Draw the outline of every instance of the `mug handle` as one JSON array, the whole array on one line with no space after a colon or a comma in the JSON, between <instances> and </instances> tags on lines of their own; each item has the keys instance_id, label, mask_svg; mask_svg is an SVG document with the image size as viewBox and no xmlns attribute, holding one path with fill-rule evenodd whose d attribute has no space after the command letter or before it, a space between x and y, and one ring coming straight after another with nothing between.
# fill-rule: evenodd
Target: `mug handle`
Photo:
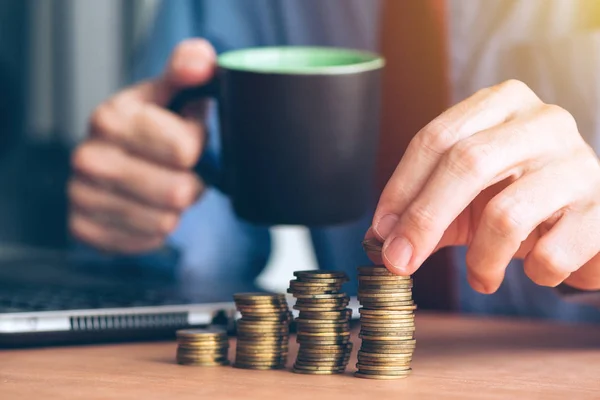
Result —
<instances>
[{"instance_id":1,"label":"mug handle","mask_svg":"<svg viewBox=\"0 0 600 400\"><path fill-rule=\"evenodd\" d=\"M214 99L219 100L219 90L220 86L218 77L216 75L213 79L203 86L185 89L176 94L167 107L167 109L177 114L181 113L183 109L189 102L200 99ZM208 185L217 189L223 193L227 193L224 183L223 174L219 167L215 165L215 162L203 154L197 164L193 167L193 171Z\"/></svg>"}]
</instances>

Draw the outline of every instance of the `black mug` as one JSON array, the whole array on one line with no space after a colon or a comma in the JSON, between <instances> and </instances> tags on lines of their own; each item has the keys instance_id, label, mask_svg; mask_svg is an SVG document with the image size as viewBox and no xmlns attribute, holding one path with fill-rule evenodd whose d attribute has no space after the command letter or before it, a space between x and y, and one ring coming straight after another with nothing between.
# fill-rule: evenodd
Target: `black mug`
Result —
<instances>
[{"instance_id":1,"label":"black mug","mask_svg":"<svg viewBox=\"0 0 600 400\"><path fill-rule=\"evenodd\" d=\"M379 131L381 76L384 60L376 54L348 49L317 47L266 47L231 51L219 55L214 79L207 85L182 92L171 102L170 109L180 111L187 101L201 97L214 97L218 103L222 148L220 170L201 159L196 169L207 184L214 186L229 196L237 215L250 222L263 225L285 224L315 226L338 224L358 219L367 211L371 200Z\"/></svg>"}]
</instances>

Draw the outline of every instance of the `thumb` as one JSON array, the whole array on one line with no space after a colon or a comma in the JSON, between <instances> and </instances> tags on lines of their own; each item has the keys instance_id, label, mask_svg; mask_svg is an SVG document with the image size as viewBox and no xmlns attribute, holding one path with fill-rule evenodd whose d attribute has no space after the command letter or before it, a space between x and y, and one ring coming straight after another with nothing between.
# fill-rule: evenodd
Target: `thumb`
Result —
<instances>
[{"instance_id":1,"label":"thumb","mask_svg":"<svg viewBox=\"0 0 600 400\"><path fill-rule=\"evenodd\" d=\"M203 39L194 38L182 41L173 51L162 75L156 79L144 82L133 88L134 94L140 100L157 104L161 106L166 106L169 102L179 91L183 89L200 85L206 83L213 77L216 64L216 54L214 49L210 43Z\"/></svg>"}]
</instances>

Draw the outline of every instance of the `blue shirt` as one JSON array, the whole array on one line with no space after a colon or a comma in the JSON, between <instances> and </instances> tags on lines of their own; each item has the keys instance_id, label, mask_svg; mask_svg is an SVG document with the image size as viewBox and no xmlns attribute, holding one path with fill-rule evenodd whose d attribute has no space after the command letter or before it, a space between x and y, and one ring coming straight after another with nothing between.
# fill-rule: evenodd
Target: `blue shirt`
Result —
<instances>
[{"instance_id":1,"label":"blue shirt","mask_svg":"<svg viewBox=\"0 0 600 400\"><path fill-rule=\"evenodd\" d=\"M134 74L135 80L159 75L176 43L188 37L203 37L209 40L219 53L232 49L257 46L278 45L318 45L350 47L376 51L379 23L380 0L251 0L169 0L161 3L156 20L138 56ZM231 279L253 279L258 275L266 263L270 250L269 230L250 225L236 218L227 198L215 190L209 189L200 201L185 213L179 227L169 239L170 244L180 250L182 267L192 270L200 277ZM458 285L461 311L466 312L544 317L573 321L600 321L600 312L593 308L565 302L553 289L536 286L525 277L520 262L514 262L508 267L505 282L495 295L482 295L473 291L467 283L464 262L464 248L455 253L460 270ZM318 262L323 269L333 268L344 270L354 277L356 266L369 262L359 245L373 215L368 213L359 221L346 225L310 230ZM209 121L210 136L208 152L218 160L219 148L218 125L214 112Z\"/></svg>"}]
</instances>

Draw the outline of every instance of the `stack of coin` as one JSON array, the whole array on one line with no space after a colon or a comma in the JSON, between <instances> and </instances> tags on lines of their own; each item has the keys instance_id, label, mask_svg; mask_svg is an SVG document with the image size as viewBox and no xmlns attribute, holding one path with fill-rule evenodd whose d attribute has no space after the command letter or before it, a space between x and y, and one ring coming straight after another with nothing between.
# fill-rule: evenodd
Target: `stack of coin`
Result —
<instances>
[{"instance_id":1,"label":"stack of coin","mask_svg":"<svg viewBox=\"0 0 600 400\"><path fill-rule=\"evenodd\" d=\"M233 295L237 309L243 317L237 321L237 343L234 367L249 369L280 369L285 367L287 361L289 334L289 327L292 317L284 294L248 293L241 293Z\"/></svg>"},{"instance_id":2,"label":"stack of coin","mask_svg":"<svg viewBox=\"0 0 600 400\"><path fill-rule=\"evenodd\" d=\"M299 317L295 320L297 331L297 341L299 345L298 355L293 368L293 372L305 374L331 374L344 372L348 363L352 348L349 323L352 311L347 308L349 301L349 296L341 291L343 283L348 281L347 275L342 272L318 271L298 271L294 273L296 279L291 281L288 291L297 299L293 309L299 310Z\"/></svg>"},{"instance_id":3,"label":"stack of coin","mask_svg":"<svg viewBox=\"0 0 600 400\"><path fill-rule=\"evenodd\" d=\"M206 366L229 365L228 355L229 343L227 334L225 330L217 328L209 328L207 329L188 329L178 330L176 333L178 344L176 358L178 363L183 365Z\"/></svg>"},{"instance_id":4,"label":"stack of coin","mask_svg":"<svg viewBox=\"0 0 600 400\"><path fill-rule=\"evenodd\" d=\"M410 374L412 357L416 342L414 338L414 312L416 308L412 299L412 278L404 276L398 276L391 273L383 266L367 266L358 268L358 277L359 281L358 298L362 306L359 310L361 327L359 337L363 340L358 355L358 359L356 376L369 379L396 379L405 377Z\"/></svg>"}]
</instances>

